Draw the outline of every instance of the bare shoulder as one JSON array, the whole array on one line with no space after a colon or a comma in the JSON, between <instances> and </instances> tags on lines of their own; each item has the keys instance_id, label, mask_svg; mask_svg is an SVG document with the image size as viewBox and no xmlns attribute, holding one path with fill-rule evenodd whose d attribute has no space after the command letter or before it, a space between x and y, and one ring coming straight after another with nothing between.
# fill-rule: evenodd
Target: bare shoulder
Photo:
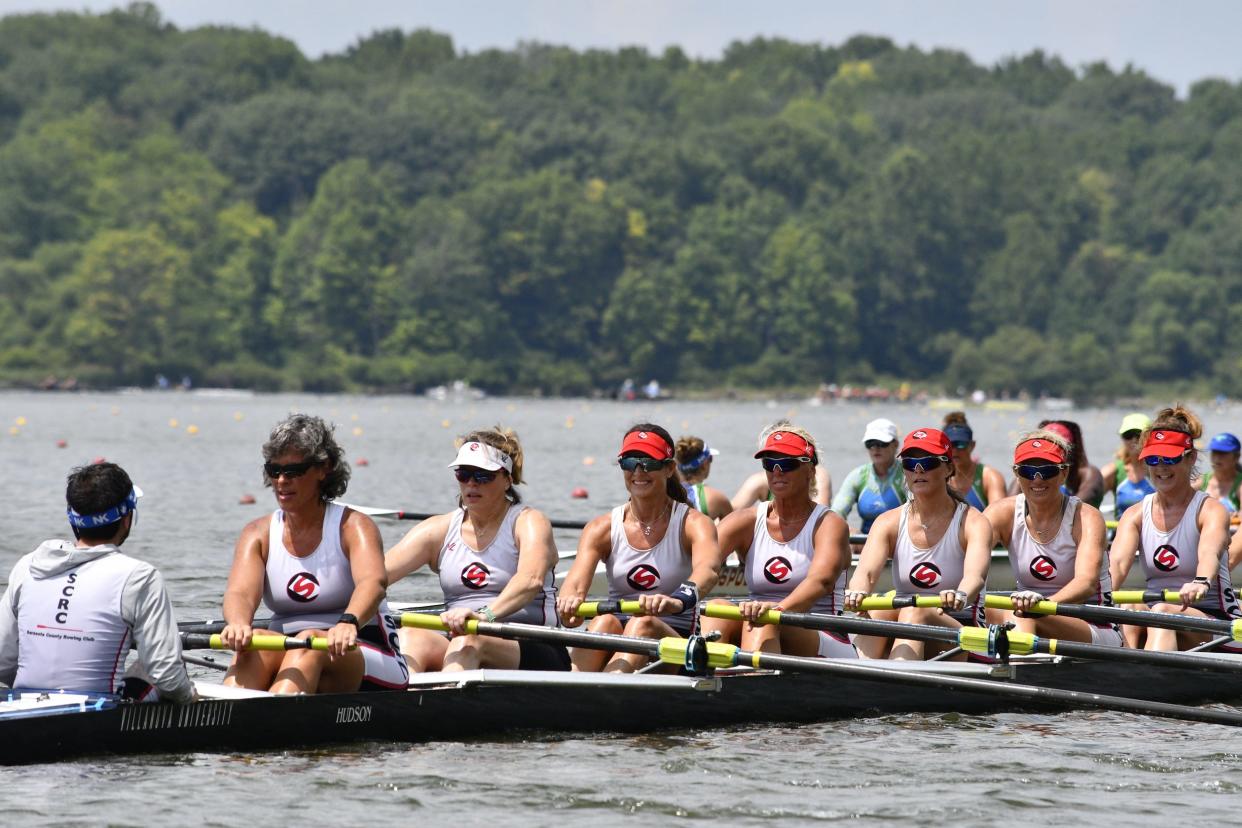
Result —
<instances>
[{"instance_id":1,"label":"bare shoulder","mask_svg":"<svg viewBox=\"0 0 1242 828\"><path fill-rule=\"evenodd\" d=\"M369 516L355 510L347 506L344 510L341 524L343 529L362 529L364 530L373 528L378 531L375 521Z\"/></svg>"},{"instance_id":2,"label":"bare shoulder","mask_svg":"<svg viewBox=\"0 0 1242 828\"><path fill-rule=\"evenodd\" d=\"M550 521L543 512L532 507L525 507L518 516L515 523L518 531L529 530L551 530L551 525Z\"/></svg>"},{"instance_id":3,"label":"bare shoulder","mask_svg":"<svg viewBox=\"0 0 1242 828\"><path fill-rule=\"evenodd\" d=\"M1003 522L1012 522L1016 509L1017 495L1010 495L996 502L989 504L982 514L995 525L998 521Z\"/></svg>"},{"instance_id":4,"label":"bare shoulder","mask_svg":"<svg viewBox=\"0 0 1242 828\"><path fill-rule=\"evenodd\" d=\"M252 520L244 526L239 536L238 545L248 544L258 542L266 546L267 537L271 527L272 515L266 514Z\"/></svg>"}]
</instances>

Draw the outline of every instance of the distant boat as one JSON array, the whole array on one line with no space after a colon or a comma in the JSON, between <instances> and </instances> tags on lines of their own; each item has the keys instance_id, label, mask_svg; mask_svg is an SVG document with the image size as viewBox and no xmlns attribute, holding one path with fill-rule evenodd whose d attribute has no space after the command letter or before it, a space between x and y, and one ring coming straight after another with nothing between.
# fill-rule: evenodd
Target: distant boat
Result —
<instances>
[{"instance_id":1,"label":"distant boat","mask_svg":"<svg viewBox=\"0 0 1242 828\"><path fill-rule=\"evenodd\" d=\"M440 385L426 389L424 396L439 401L450 401L454 402L483 400L488 395L482 390L474 387L464 380L457 380L448 385Z\"/></svg>"}]
</instances>

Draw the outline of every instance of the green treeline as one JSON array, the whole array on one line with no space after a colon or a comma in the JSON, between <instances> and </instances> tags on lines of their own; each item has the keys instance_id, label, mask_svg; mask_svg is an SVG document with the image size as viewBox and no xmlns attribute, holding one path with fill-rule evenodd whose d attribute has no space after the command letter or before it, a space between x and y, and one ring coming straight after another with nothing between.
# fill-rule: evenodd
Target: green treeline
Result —
<instances>
[{"instance_id":1,"label":"green treeline","mask_svg":"<svg viewBox=\"0 0 1242 828\"><path fill-rule=\"evenodd\" d=\"M0 381L35 383L50 373L97 385L149 384L157 372L203 384L322 390L420 387L459 378L493 389L576 392L654 377L676 386L764 386L892 380L1085 396L1133 393L1151 382L1231 391L1242 368L1242 87L1207 79L1184 100L1140 71L1095 64L1076 71L1040 51L986 68L953 51L922 52L863 35L835 47L759 39L733 44L719 61L690 60L679 50L580 51L540 45L462 55L443 34L380 31L342 54L310 62L289 40L231 27L177 31L149 4L110 13L7 16L0 25Z\"/></svg>"}]
</instances>

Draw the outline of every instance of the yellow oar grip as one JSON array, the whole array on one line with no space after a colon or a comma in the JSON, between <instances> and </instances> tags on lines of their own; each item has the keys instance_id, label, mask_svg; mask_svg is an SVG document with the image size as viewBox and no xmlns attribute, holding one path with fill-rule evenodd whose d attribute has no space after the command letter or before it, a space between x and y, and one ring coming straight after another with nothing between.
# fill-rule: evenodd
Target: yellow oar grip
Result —
<instances>
[{"instance_id":1,"label":"yellow oar grip","mask_svg":"<svg viewBox=\"0 0 1242 828\"><path fill-rule=\"evenodd\" d=\"M986 627L963 627L959 633L959 644L964 651L984 654L989 654L990 645L990 629ZM1037 637L1033 634L1011 630L1006 633L1009 644L1009 654L1014 655L1028 655L1035 652Z\"/></svg>"},{"instance_id":2,"label":"yellow oar grip","mask_svg":"<svg viewBox=\"0 0 1242 828\"><path fill-rule=\"evenodd\" d=\"M254 634L247 650L258 651L286 651L286 636ZM328 643L326 638L317 638L311 638L309 650L328 651ZM228 649L223 642L221 635L213 634L210 638L210 648L216 650L223 650Z\"/></svg>"},{"instance_id":3,"label":"yellow oar grip","mask_svg":"<svg viewBox=\"0 0 1242 828\"><path fill-rule=\"evenodd\" d=\"M439 615L430 613L403 613L400 617L400 623L402 627L407 627L438 631L448 631L448 626L440 619ZM478 621L472 618L466 622L466 629L468 634L478 634Z\"/></svg>"},{"instance_id":4,"label":"yellow oar grip","mask_svg":"<svg viewBox=\"0 0 1242 828\"><path fill-rule=\"evenodd\" d=\"M862 599L858 611L881 610L891 610L896 608L894 605L897 599L894 594L891 592L884 595L873 595ZM912 596L914 607L937 608L941 607L942 602L939 596Z\"/></svg>"},{"instance_id":5,"label":"yellow oar grip","mask_svg":"<svg viewBox=\"0 0 1242 828\"><path fill-rule=\"evenodd\" d=\"M985 607L990 609L1013 610L1013 601L1007 596L988 594L985 598ZM1032 605L1028 612L1043 615L1052 615L1057 613L1058 606L1056 602L1041 600Z\"/></svg>"},{"instance_id":6,"label":"yellow oar grip","mask_svg":"<svg viewBox=\"0 0 1242 828\"><path fill-rule=\"evenodd\" d=\"M621 614L638 614L641 610L640 603L635 600L618 602L606 601L592 601L580 603L574 614L581 618L593 618L599 615L614 611L612 607L618 607ZM607 608L601 613L602 606Z\"/></svg>"},{"instance_id":7,"label":"yellow oar grip","mask_svg":"<svg viewBox=\"0 0 1242 828\"><path fill-rule=\"evenodd\" d=\"M1242 641L1242 618L1231 622L1231 634L1234 641Z\"/></svg>"},{"instance_id":8,"label":"yellow oar grip","mask_svg":"<svg viewBox=\"0 0 1242 828\"><path fill-rule=\"evenodd\" d=\"M680 666L684 666L686 662L688 639L672 637L666 637L659 640L659 646L658 655L661 662ZM706 665L710 668L725 668L735 666L735 655L738 650L737 646L715 642L707 642L708 661Z\"/></svg>"},{"instance_id":9,"label":"yellow oar grip","mask_svg":"<svg viewBox=\"0 0 1242 828\"><path fill-rule=\"evenodd\" d=\"M726 604L710 603L703 605L702 613L706 616L726 620L738 621L743 620L739 607ZM757 624L781 624L781 612L777 610L767 610L759 616Z\"/></svg>"},{"instance_id":10,"label":"yellow oar grip","mask_svg":"<svg viewBox=\"0 0 1242 828\"><path fill-rule=\"evenodd\" d=\"M1113 604L1138 604L1147 603L1151 598L1151 594L1141 590L1123 590L1112 592ZM1162 601L1180 603L1181 599L1180 592L1173 590L1164 590L1159 592Z\"/></svg>"}]
</instances>

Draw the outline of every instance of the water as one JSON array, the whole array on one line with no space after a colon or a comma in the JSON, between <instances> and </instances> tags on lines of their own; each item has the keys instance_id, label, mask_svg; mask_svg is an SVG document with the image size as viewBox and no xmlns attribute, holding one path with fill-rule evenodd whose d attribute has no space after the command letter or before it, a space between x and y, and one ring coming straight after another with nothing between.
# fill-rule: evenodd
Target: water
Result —
<instances>
[{"instance_id":1,"label":"water","mask_svg":"<svg viewBox=\"0 0 1242 828\"><path fill-rule=\"evenodd\" d=\"M1238 732L1229 728L1096 712L1055 715L902 715L793 727L758 727L634 736L603 735L405 745L380 744L251 755L197 754L86 760L0 770L0 811L11 825L347 824L451 819L462 826L586 818L603 823L724 820L747 825L777 817L804 822L860 819L873 823L951 820L962 826L1038 820L1155 823L1181 811L1212 822L1234 817L1242 785ZM866 421L887 415L904 430L938 423L942 412L910 406L680 402L625 404L577 400L491 400L459 404L411 398L289 395L216 397L192 393L67 395L0 393L0 491L7 519L0 574L46 537L64 536L63 485L68 468L102 456L122 464L146 493L127 552L155 563L164 574L181 620L216 618L234 543L243 525L273 508L261 481L259 447L273 423L292 410L320 414L338 424L338 436L356 465L346 501L373 506L437 512L452 507L456 486L445 466L452 458L452 437L470 428L500 422L517 428L527 452L525 499L555 518L587 520L625 498L619 470L609 462L626 426L651 418L675 434L698 433L720 450L710 483L730 492L758 466L750 455L760 427L788 415L820 437L823 459L837 482L866 457L859 441ZM969 412L983 461L1005 470L1014 439L1041 419L1040 412ZM1074 411L1096 465L1114 450L1122 409ZM389 594L396 600L436 599L436 582L423 574L394 585ZM1242 410L1202 411L1208 432L1238 429ZM413 524L380 521L387 546ZM561 548L575 545L574 532L561 532ZM590 491L586 501L569 496L576 486ZM245 492L257 497L255 505L238 505Z\"/></svg>"}]
</instances>

